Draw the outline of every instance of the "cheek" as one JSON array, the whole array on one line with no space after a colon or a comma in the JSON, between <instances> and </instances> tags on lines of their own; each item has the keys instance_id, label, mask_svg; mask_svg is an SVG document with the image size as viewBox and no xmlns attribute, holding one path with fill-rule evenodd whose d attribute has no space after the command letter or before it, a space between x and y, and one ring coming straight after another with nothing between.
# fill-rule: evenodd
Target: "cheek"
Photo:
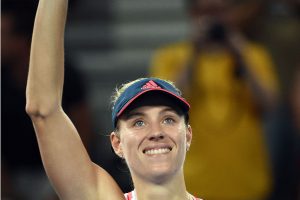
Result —
<instances>
[{"instance_id":1,"label":"cheek","mask_svg":"<svg viewBox=\"0 0 300 200\"><path fill-rule=\"evenodd\" d=\"M126 133L122 133L121 138L121 143L122 149L126 157L129 157L132 153L137 151L139 144L141 140L139 136L136 134L131 133L127 132Z\"/></svg>"},{"instance_id":2,"label":"cheek","mask_svg":"<svg viewBox=\"0 0 300 200\"><path fill-rule=\"evenodd\" d=\"M179 141L180 139L180 145L184 150L186 149L187 137L187 133L188 135L187 130L185 126L183 127L181 127L179 131L178 138Z\"/></svg>"},{"instance_id":3,"label":"cheek","mask_svg":"<svg viewBox=\"0 0 300 200\"><path fill-rule=\"evenodd\" d=\"M179 126L181 127L172 128L168 130L169 134L169 138L170 136L173 141L174 139L174 141L177 145L177 146L181 148L185 148L186 140L186 130L185 126Z\"/></svg>"},{"instance_id":4,"label":"cheek","mask_svg":"<svg viewBox=\"0 0 300 200\"><path fill-rule=\"evenodd\" d=\"M180 132L179 141L180 139L180 145L183 150L187 149L186 148L186 141L187 143L186 138L186 134L183 130L183 132Z\"/></svg>"}]
</instances>

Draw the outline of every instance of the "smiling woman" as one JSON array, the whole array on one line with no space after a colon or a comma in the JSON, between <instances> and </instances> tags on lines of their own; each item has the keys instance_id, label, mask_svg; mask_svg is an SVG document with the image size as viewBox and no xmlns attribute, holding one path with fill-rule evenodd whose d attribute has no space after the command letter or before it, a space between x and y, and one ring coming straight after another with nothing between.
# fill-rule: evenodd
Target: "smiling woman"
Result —
<instances>
[{"instance_id":1,"label":"smiling woman","mask_svg":"<svg viewBox=\"0 0 300 200\"><path fill-rule=\"evenodd\" d=\"M138 79L122 88L115 99L112 114L112 122L115 129L111 134L111 141L116 154L125 159L129 167L135 190L127 194L123 193L111 176L102 168L91 161L75 127L63 110L61 102L64 77L64 32L68 5L67 0L40 0L36 16L32 40L30 63L26 93L26 110L33 122L44 166L48 176L61 199L80 200L84 199L95 200L103 199L116 200L125 199L138 200L167 199L172 200L197 199L187 192L184 179L183 168L186 152L191 144L192 132L188 119L189 104L181 95L179 91L175 86L164 80L153 78Z\"/></svg>"},{"instance_id":2,"label":"smiling woman","mask_svg":"<svg viewBox=\"0 0 300 200\"><path fill-rule=\"evenodd\" d=\"M178 173L182 175L181 179L183 180L183 166L186 150L190 146L192 133L191 128L188 124L187 118L189 106L185 100L176 93L166 89L169 85L166 81L160 80L161 84L159 84L157 79L142 79L126 89L122 95L123 97L130 96L130 99L121 99L126 109L121 113L117 119L113 119L117 128L111 135L111 141L116 153L121 157L125 158L131 173L136 189L142 184L135 184L145 180L156 183L163 183ZM149 82L155 86L143 89ZM125 93L133 94L132 90L135 90L135 95L129 95ZM114 109L118 109L116 106Z\"/></svg>"}]
</instances>

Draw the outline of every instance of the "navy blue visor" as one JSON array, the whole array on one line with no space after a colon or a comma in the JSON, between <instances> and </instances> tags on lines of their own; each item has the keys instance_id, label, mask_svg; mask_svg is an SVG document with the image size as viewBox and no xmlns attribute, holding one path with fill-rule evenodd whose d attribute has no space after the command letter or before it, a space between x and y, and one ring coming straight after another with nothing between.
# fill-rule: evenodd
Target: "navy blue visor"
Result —
<instances>
[{"instance_id":1,"label":"navy blue visor","mask_svg":"<svg viewBox=\"0 0 300 200\"><path fill-rule=\"evenodd\" d=\"M161 94L171 95L169 96L176 97L173 99L177 100L183 109L183 111L188 111L190 107L189 103L183 98L179 92L174 86L167 82L163 80L155 78L146 78L138 81L134 83L127 88L125 90L116 101L112 111L112 122L115 129L116 126L118 117L123 113L126 109L130 105L139 97L143 94L148 93L152 91L162 91Z\"/></svg>"}]
</instances>

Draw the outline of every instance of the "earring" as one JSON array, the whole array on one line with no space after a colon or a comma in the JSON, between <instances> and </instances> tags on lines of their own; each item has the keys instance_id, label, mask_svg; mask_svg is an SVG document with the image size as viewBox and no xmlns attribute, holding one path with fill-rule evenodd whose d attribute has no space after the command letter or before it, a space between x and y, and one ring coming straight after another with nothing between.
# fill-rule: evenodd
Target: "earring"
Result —
<instances>
[{"instance_id":1,"label":"earring","mask_svg":"<svg viewBox=\"0 0 300 200\"><path fill-rule=\"evenodd\" d=\"M189 151L190 145L188 143L186 146L186 151Z\"/></svg>"}]
</instances>

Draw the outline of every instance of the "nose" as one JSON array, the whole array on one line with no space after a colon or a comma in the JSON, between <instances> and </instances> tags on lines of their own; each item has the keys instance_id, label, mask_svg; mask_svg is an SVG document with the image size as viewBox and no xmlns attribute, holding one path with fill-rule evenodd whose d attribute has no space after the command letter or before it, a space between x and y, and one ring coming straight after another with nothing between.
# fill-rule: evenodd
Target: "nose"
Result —
<instances>
[{"instance_id":1,"label":"nose","mask_svg":"<svg viewBox=\"0 0 300 200\"><path fill-rule=\"evenodd\" d=\"M165 138L165 134L161 126L159 125L153 125L153 126L150 133L149 132L149 136L148 139L152 141L157 141L161 140Z\"/></svg>"},{"instance_id":2,"label":"nose","mask_svg":"<svg viewBox=\"0 0 300 200\"><path fill-rule=\"evenodd\" d=\"M154 136L154 134L149 137L149 140L154 141L158 141L164 139L165 136L161 133L159 134L155 134Z\"/></svg>"}]
</instances>

